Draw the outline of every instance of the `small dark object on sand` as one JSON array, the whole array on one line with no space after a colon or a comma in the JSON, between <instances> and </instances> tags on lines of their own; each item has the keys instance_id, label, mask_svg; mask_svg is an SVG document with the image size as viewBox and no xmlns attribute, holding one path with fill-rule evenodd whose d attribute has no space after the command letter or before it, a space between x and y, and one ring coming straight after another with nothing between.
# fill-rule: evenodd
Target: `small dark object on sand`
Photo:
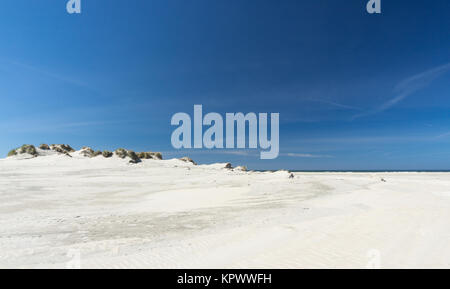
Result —
<instances>
[{"instance_id":1,"label":"small dark object on sand","mask_svg":"<svg viewBox=\"0 0 450 289\"><path fill-rule=\"evenodd\" d=\"M383 182L388 182L383 178L381 178L382 183Z\"/></svg>"},{"instance_id":2,"label":"small dark object on sand","mask_svg":"<svg viewBox=\"0 0 450 289\"><path fill-rule=\"evenodd\" d=\"M188 157L184 157L179 159L180 160L188 163L192 163L193 165L197 165L197 163L190 158Z\"/></svg>"},{"instance_id":3,"label":"small dark object on sand","mask_svg":"<svg viewBox=\"0 0 450 289\"><path fill-rule=\"evenodd\" d=\"M289 179L293 179L295 177L293 173L292 172L289 176Z\"/></svg>"}]
</instances>

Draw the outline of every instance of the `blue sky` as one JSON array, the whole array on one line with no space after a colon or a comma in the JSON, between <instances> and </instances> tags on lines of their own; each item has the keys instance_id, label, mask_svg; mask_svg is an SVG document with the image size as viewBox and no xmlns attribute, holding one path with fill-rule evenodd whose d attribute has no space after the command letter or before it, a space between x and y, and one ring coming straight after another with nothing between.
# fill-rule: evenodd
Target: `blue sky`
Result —
<instances>
[{"instance_id":1,"label":"blue sky","mask_svg":"<svg viewBox=\"0 0 450 289\"><path fill-rule=\"evenodd\" d=\"M66 0L3 0L0 10L0 95L1 102L0 127L0 151L3 156L12 148L27 143L68 143L76 147L88 145L98 149L125 147L138 151L147 150L161 151L168 157L188 155L200 162L229 161L258 169L341 170L408 169L450 169L450 4L448 0L418 1L382 1L382 15L368 15L365 9L367 0L297 0L293 1L171 0L158 1L82 0L82 15L70 15L65 12ZM280 112L280 157L274 160L259 160L259 153L254 151L173 151L170 142L170 117L178 111L192 113L194 104L202 104L205 112Z\"/></svg>"}]
</instances>

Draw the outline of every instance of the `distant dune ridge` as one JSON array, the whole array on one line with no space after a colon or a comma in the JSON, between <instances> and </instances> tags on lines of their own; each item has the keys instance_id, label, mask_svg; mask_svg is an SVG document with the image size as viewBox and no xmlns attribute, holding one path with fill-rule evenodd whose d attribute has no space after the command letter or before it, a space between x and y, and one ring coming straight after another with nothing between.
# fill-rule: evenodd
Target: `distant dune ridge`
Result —
<instances>
[{"instance_id":1,"label":"distant dune ridge","mask_svg":"<svg viewBox=\"0 0 450 289\"><path fill-rule=\"evenodd\" d=\"M114 157L126 160L131 164L137 164L142 162L142 160L163 160L162 152L134 152L134 151L122 148L118 148L113 152L106 150L102 151L93 149L90 147L84 146L78 152L68 144L42 144L38 147L28 144L26 144L18 148L11 150L8 154L7 158L14 158L20 160L53 155L64 155L71 158L75 156L87 158L95 158L101 156L106 159ZM212 166L228 169L235 171L241 171L245 172L248 171L247 166L241 166L233 167L231 163L225 163L223 164L219 163ZM178 159L183 162L192 164L197 167L197 163L189 157L186 156Z\"/></svg>"},{"instance_id":2,"label":"distant dune ridge","mask_svg":"<svg viewBox=\"0 0 450 289\"><path fill-rule=\"evenodd\" d=\"M77 151L68 144L42 144L38 147L28 144L26 144L18 148L11 150L8 154L8 158L27 159L43 156L56 155L64 155L69 157L78 156L89 158L95 158L101 156L104 158L109 158L116 157L120 159L128 160L132 164L136 164L142 162L142 160L163 160L162 152L134 152L134 151L122 148L118 148L113 152L106 150L102 151L93 149L90 147L85 146L80 149L82 150ZM246 171L248 170L246 166L238 166L234 168L231 163L225 163L222 168L239 171ZM189 157L186 156L178 159L179 160L197 166L197 163Z\"/></svg>"},{"instance_id":3,"label":"distant dune ridge","mask_svg":"<svg viewBox=\"0 0 450 289\"><path fill-rule=\"evenodd\" d=\"M103 156L105 158L109 158L115 155L120 158L124 159L129 158L129 163L139 163L143 159L148 159L161 160L164 158L160 152L139 152L137 153L131 150L120 148L113 153L109 151L105 150L106 151L94 150L89 147L84 147L78 152L69 145L65 144L51 144L53 145L41 144L37 149L34 145L26 144L18 148L12 150L8 153L8 157L15 157L26 158L42 156L47 156L53 154L63 154L71 158L73 153L77 153L82 156L90 158L94 158L99 156Z\"/></svg>"},{"instance_id":4,"label":"distant dune ridge","mask_svg":"<svg viewBox=\"0 0 450 289\"><path fill-rule=\"evenodd\" d=\"M84 146L78 151L68 144L42 144L37 147L30 144L25 144L20 147L12 150L8 154L7 159L26 160L41 157L64 155L70 158L74 157L78 159L82 158L93 159L101 156L104 159L113 158L127 160L131 164L137 164L142 162L142 160L163 160L162 152L135 152L132 150L122 148L118 148L113 152L106 150L102 151L93 149L90 147ZM217 163L209 165L209 166L216 169L225 169L238 172L245 172L249 171L246 166L239 166L233 167L231 163ZM190 165L199 166L194 160L187 156L176 159ZM277 171L277 173L290 173L290 172L282 170Z\"/></svg>"}]
</instances>

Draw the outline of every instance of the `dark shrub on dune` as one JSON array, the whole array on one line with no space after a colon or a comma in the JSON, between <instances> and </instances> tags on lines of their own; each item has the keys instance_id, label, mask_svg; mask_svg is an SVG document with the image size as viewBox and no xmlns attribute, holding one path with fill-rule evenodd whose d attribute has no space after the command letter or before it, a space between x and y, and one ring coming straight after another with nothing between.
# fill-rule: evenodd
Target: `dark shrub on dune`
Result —
<instances>
[{"instance_id":1,"label":"dark shrub on dune","mask_svg":"<svg viewBox=\"0 0 450 289\"><path fill-rule=\"evenodd\" d=\"M138 156L134 151L128 151L127 154L127 156L131 158L130 163L137 163L141 162L141 160Z\"/></svg>"},{"instance_id":2,"label":"dark shrub on dune","mask_svg":"<svg viewBox=\"0 0 450 289\"><path fill-rule=\"evenodd\" d=\"M142 159L149 159L152 157L146 152L140 152L136 154L138 155L138 157Z\"/></svg>"},{"instance_id":3,"label":"dark shrub on dune","mask_svg":"<svg viewBox=\"0 0 450 289\"><path fill-rule=\"evenodd\" d=\"M8 153L8 157L14 156L20 154L28 154L37 157L38 155L38 154L34 145L24 145L20 147L20 148L12 150Z\"/></svg>"},{"instance_id":4,"label":"dark shrub on dune","mask_svg":"<svg viewBox=\"0 0 450 289\"><path fill-rule=\"evenodd\" d=\"M80 153L82 155L86 157L90 157L91 158L96 157L103 154L101 153L103 152L96 150L98 151L95 151L89 147L83 147Z\"/></svg>"},{"instance_id":5,"label":"dark shrub on dune","mask_svg":"<svg viewBox=\"0 0 450 289\"><path fill-rule=\"evenodd\" d=\"M197 163L190 158L188 157L185 157L178 159L185 162L189 162L195 165L197 165Z\"/></svg>"},{"instance_id":6,"label":"dark shrub on dune","mask_svg":"<svg viewBox=\"0 0 450 289\"><path fill-rule=\"evenodd\" d=\"M21 154L31 154L29 155L37 156L38 154L34 145L24 145L18 149L18 153Z\"/></svg>"},{"instance_id":7,"label":"dark shrub on dune","mask_svg":"<svg viewBox=\"0 0 450 289\"><path fill-rule=\"evenodd\" d=\"M55 151L59 153L69 155L69 153L74 152L76 151L69 145L61 144L53 144L51 145L50 146L51 150Z\"/></svg>"},{"instance_id":8,"label":"dark shrub on dune","mask_svg":"<svg viewBox=\"0 0 450 289\"><path fill-rule=\"evenodd\" d=\"M80 153L82 155L85 157L90 157L90 158L94 156L94 152L91 148L87 147L83 147Z\"/></svg>"},{"instance_id":9,"label":"dark shrub on dune","mask_svg":"<svg viewBox=\"0 0 450 289\"><path fill-rule=\"evenodd\" d=\"M62 144L54 144L50 146L53 150L53 148L58 148L63 151L68 153L75 152L75 151L70 145Z\"/></svg>"},{"instance_id":10,"label":"dark shrub on dune","mask_svg":"<svg viewBox=\"0 0 450 289\"><path fill-rule=\"evenodd\" d=\"M50 150L50 149L49 145L45 144L42 144L38 147L42 150Z\"/></svg>"},{"instance_id":11,"label":"dark shrub on dune","mask_svg":"<svg viewBox=\"0 0 450 289\"><path fill-rule=\"evenodd\" d=\"M66 145L62 144L61 147L65 150L69 152L75 152L75 151L70 145Z\"/></svg>"},{"instance_id":12,"label":"dark shrub on dune","mask_svg":"<svg viewBox=\"0 0 450 289\"><path fill-rule=\"evenodd\" d=\"M158 152L141 152L137 153L138 157L142 159L153 159L162 160L162 154Z\"/></svg>"},{"instance_id":13,"label":"dark shrub on dune","mask_svg":"<svg viewBox=\"0 0 450 289\"><path fill-rule=\"evenodd\" d=\"M126 157L127 157L128 154L127 150L123 149L124 148L120 148L116 150L115 153L117 156L123 159Z\"/></svg>"},{"instance_id":14,"label":"dark shrub on dune","mask_svg":"<svg viewBox=\"0 0 450 289\"><path fill-rule=\"evenodd\" d=\"M109 151L105 150L106 151L103 151L102 155L104 156L102 157L109 158L113 156L113 153Z\"/></svg>"},{"instance_id":15,"label":"dark shrub on dune","mask_svg":"<svg viewBox=\"0 0 450 289\"><path fill-rule=\"evenodd\" d=\"M100 150L95 151L89 147L83 147L81 151L80 150L80 154L86 157L92 158L96 157L103 154L102 153Z\"/></svg>"},{"instance_id":16,"label":"dark shrub on dune","mask_svg":"<svg viewBox=\"0 0 450 289\"><path fill-rule=\"evenodd\" d=\"M126 150L122 148L120 148L116 150L115 153L117 156L123 159L127 157L131 158L130 163L137 163L141 162L141 160L137 154L133 151Z\"/></svg>"}]
</instances>

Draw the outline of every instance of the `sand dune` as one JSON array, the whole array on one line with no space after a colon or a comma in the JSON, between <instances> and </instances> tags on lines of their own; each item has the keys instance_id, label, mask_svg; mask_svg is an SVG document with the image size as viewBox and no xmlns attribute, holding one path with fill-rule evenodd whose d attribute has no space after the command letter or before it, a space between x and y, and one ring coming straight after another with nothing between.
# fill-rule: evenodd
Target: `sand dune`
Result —
<instances>
[{"instance_id":1,"label":"sand dune","mask_svg":"<svg viewBox=\"0 0 450 289\"><path fill-rule=\"evenodd\" d=\"M88 158L73 152L73 158L55 153L35 158L20 156L0 160L0 268L272 268L450 268L450 175L446 173L296 173L292 180L287 172L249 172L225 169L225 164L198 165L178 160L144 160L136 165L119 158Z\"/></svg>"}]
</instances>

